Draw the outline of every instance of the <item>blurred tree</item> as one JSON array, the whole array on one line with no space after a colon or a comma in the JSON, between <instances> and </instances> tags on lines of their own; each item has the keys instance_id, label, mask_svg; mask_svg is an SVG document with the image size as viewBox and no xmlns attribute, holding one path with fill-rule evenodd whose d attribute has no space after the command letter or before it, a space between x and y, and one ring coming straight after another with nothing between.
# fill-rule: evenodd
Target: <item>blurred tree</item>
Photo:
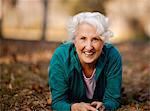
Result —
<instances>
[{"instance_id":1,"label":"blurred tree","mask_svg":"<svg viewBox=\"0 0 150 111\"><path fill-rule=\"evenodd\" d=\"M0 4L1 5L0 10L1 11L0 14L0 39L3 38L2 29L2 25L3 15L3 11L2 4L3 0L0 0L1 3Z\"/></svg>"},{"instance_id":2,"label":"blurred tree","mask_svg":"<svg viewBox=\"0 0 150 111\"><path fill-rule=\"evenodd\" d=\"M0 19L0 39L3 38L2 29L2 16Z\"/></svg>"},{"instance_id":3,"label":"blurred tree","mask_svg":"<svg viewBox=\"0 0 150 111\"><path fill-rule=\"evenodd\" d=\"M16 6L18 2L18 0L2 0L0 1L1 3L1 9L0 10L1 10L0 14L1 12L0 23L0 38L4 38L2 33L2 29L3 19L3 12L4 14L3 9L3 5L2 4L6 3L8 7L9 6L11 8L16 8Z\"/></svg>"},{"instance_id":4,"label":"blurred tree","mask_svg":"<svg viewBox=\"0 0 150 111\"><path fill-rule=\"evenodd\" d=\"M11 6L14 7L17 5L18 1L19 0L7 0L9 1Z\"/></svg>"},{"instance_id":5,"label":"blurred tree","mask_svg":"<svg viewBox=\"0 0 150 111\"><path fill-rule=\"evenodd\" d=\"M141 19L133 17L131 18L129 18L128 21L130 26L134 32L135 34L135 38L142 39L149 40L149 36L144 29L144 26L141 20Z\"/></svg>"},{"instance_id":6,"label":"blurred tree","mask_svg":"<svg viewBox=\"0 0 150 111\"><path fill-rule=\"evenodd\" d=\"M19 0L2 0L4 4L5 2L9 8L16 8L16 4L17 5Z\"/></svg>"},{"instance_id":7,"label":"blurred tree","mask_svg":"<svg viewBox=\"0 0 150 111\"><path fill-rule=\"evenodd\" d=\"M84 11L84 12L87 11L97 11L102 13L105 14L105 3L110 0L61 0L61 2L65 5L66 3L68 7L69 5L69 8L68 9L70 13L74 15L74 14Z\"/></svg>"},{"instance_id":8,"label":"blurred tree","mask_svg":"<svg viewBox=\"0 0 150 111\"><path fill-rule=\"evenodd\" d=\"M41 40L45 40L46 36L46 32L47 22L47 16L48 6L49 0L42 0L44 6L44 10L42 11L44 11L43 16L43 22L42 31Z\"/></svg>"}]
</instances>

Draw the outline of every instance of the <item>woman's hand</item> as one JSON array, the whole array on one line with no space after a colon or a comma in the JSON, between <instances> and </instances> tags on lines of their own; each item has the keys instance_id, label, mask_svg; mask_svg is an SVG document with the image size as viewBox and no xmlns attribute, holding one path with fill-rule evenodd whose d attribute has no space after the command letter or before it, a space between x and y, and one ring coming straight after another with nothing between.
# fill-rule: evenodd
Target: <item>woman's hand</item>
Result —
<instances>
[{"instance_id":1,"label":"woman's hand","mask_svg":"<svg viewBox=\"0 0 150 111\"><path fill-rule=\"evenodd\" d=\"M105 107L102 102L96 101L95 101L91 103L91 106L95 107L98 111L104 111L105 109Z\"/></svg>"},{"instance_id":2,"label":"woman's hand","mask_svg":"<svg viewBox=\"0 0 150 111\"><path fill-rule=\"evenodd\" d=\"M80 103L76 103L72 104L71 109L71 111L96 111L96 107L95 109L90 103L86 103L82 102Z\"/></svg>"}]
</instances>

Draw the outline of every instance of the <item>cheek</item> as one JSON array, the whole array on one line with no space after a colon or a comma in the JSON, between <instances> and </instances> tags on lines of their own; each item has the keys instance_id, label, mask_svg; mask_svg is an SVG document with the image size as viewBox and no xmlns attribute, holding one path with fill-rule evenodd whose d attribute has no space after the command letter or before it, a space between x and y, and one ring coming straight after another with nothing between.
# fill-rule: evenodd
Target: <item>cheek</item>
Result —
<instances>
[{"instance_id":1,"label":"cheek","mask_svg":"<svg viewBox=\"0 0 150 111\"><path fill-rule=\"evenodd\" d=\"M75 46L77 50L82 50L84 46L83 45L76 42L77 43L74 43Z\"/></svg>"},{"instance_id":2,"label":"cheek","mask_svg":"<svg viewBox=\"0 0 150 111\"><path fill-rule=\"evenodd\" d=\"M99 44L101 45L97 45L95 48L97 52L101 53L103 46L103 44Z\"/></svg>"}]
</instances>

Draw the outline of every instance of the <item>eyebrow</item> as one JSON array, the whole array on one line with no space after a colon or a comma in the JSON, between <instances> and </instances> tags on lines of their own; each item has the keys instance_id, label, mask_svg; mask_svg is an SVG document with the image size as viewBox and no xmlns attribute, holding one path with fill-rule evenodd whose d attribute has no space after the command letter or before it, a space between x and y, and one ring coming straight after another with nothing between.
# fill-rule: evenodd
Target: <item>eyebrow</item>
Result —
<instances>
[{"instance_id":1,"label":"eyebrow","mask_svg":"<svg viewBox=\"0 0 150 111\"><path fill-rule=\"evenodd\" d=\"M92 37L93 38L101 38L101 35L96 36ZM80 35L83 37L87 37L88 36Z\"/></svg>"},{"instance_id":2,"label":"eyebrow","mask_svg":"<svg viewBox=\"0 0 150 111\"><path fill-rule=\"evenodd\" d=\"M96 37L101 37L99 36L93 36Z\"/></svg>"},{"instance_id":3,"label":"eyebrow","mask_svg":"<svg viewBox=\"0 0 150 111\"><path fill-rule=\"evenodd\" d=\"M99 36L95 36L92 38L97 38L101 39L100 35Z\"/></svg>"}]
</instances>

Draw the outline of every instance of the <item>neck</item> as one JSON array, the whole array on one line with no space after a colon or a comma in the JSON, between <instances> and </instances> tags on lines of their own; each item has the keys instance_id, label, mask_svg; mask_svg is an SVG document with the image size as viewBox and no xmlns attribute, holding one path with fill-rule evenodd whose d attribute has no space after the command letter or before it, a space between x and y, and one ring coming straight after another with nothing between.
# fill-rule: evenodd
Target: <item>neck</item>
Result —
<instances>
[{"instance_id":1,"label":"neck","mask_svg":"<svg viewBox=\"0 0 150 111\"><path fill-rule=\"evenodd\" d=\"M82 64L83 71L86 77L91 77L95 68L95 65L91 64L84 64L83 66Z\"/></svg>"}]
</instances>

